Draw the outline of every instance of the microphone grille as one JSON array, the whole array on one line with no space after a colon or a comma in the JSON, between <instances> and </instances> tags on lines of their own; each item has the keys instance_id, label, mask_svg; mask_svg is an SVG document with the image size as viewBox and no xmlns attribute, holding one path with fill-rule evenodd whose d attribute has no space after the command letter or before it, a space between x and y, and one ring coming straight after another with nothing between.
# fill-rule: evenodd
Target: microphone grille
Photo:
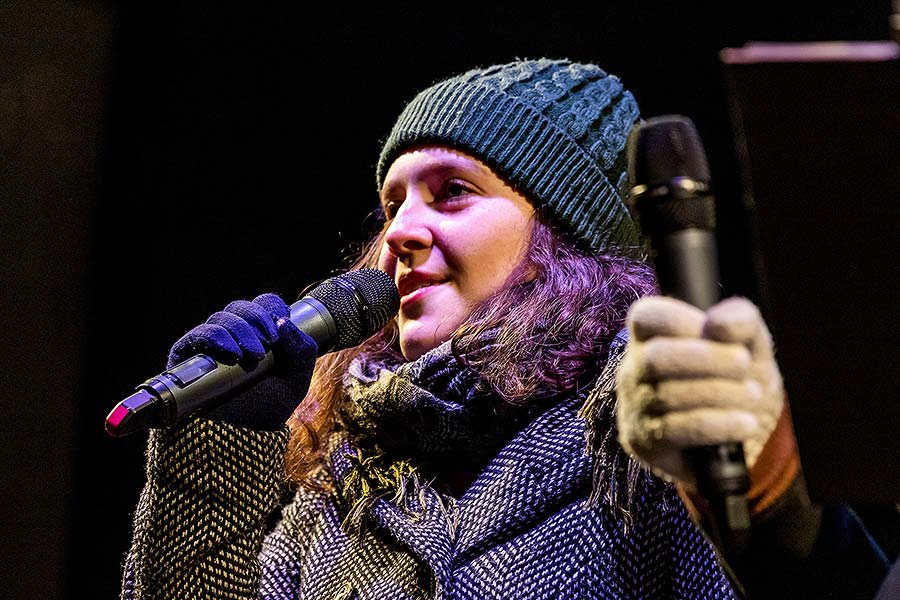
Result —
<instances>
[{"instance_id":1,"label":"microphone grille","mask_svg":"<svg viewBox=\"0 0 900 600\"><path fill-rule=\"evenodd\" d=\"M337 331L337 338L333 351L357 345L383 327L399 310L400 298L396 285L386 273L378 269L367 268L348 272L325 281L307 294L322 303L333 317Z\"/></svg>"},{"instance_id":2,"label":"microphone grille","mask_svg":"<svg viewBox=\"0 0 900 600\"><path fill-rule=\"evenodd\" d=\"M649 118L634 128L629 140L629 155L634 158L629 164L629 175L633 186L642 185L652 188L662 185L666 185L674 179L686 177L701 182L709 182L710 174L706 154L698 132L693 122L687 117L680 115L665 115Z\"/></svg>"},{"instance_id":3,"label":"microphone grille","mask_svg":"<svg viewBox=\"0 0 900 600\"><path fill-rule=\"evenodd\" d=\"M664 234L685 229L699 229L712 230L715 226L714 200L710 191L710 173L705 151L699 134L693 122L687 117L680 115L665 115L647 119L633 129L629 137L627 150L628 168L632 191L628 199L629 207L637 217L644 234L652 238Z\"/></svg>"}]
</instances>

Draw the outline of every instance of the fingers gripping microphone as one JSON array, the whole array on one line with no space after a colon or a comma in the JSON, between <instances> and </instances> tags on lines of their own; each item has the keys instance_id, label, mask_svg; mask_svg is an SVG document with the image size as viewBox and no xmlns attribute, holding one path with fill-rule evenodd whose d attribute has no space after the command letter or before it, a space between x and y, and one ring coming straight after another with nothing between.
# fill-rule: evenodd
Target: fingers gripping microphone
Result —
<instances>
[{"instance_id":1,"label":"fingers gripping microphone","mask_svg":"<svg viewBox=\"0 0 900 600\"><path fill-rule=\"evenodd\" d=\"M251 371L241 366L221 364L204 354L193 356L139 385L136 392L116 405L106 418L106 430L111 436L118 437L146 428L172 425L230 392L260 379L272 368L274 361L271 349ZM291 306L290 320L317 343L319 355L357 345L383 327L399 310L399 293L392 279L379 269L359 269L324 281Z\"/></svg>"},{"instance_id":2,"label":"fingers gripping microphone","mask_svg":"<svg viewBox=\"0 0 900 600\"><path fill-rule=\"evenodd\" d=\"M665 115L645 120L632 131L628 143L629 174L632 186L630 204L650 245L650 251L662 293L682 300L705 310L721 299L715 230L714 198L711 193L708 162L698 133L691 119L678 115ZM710 502L715 520L713 534L727 552L738 551L749 528L749 513L744 495L749 488L749 480L741 442L687 449L687 458L695 470L699 489Z\"/></svg>"}]
</instances>

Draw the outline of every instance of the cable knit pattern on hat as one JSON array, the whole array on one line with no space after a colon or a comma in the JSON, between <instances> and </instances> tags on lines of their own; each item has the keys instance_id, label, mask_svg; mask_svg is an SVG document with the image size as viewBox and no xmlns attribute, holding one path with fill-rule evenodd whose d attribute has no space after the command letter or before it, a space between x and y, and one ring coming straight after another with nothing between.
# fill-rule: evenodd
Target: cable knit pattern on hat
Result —
<instances>
[{"instance_id":1,"label":"cable knit pattern on hat","mask_svg":"<svg viewBox=\"0 0 900 600\"><path fill-rule=\"evenodd\" d=\"M624 201L627 192L626 139L633 125L640 119L637 103L618 78L595 66L563 60L540 59L518 61L485 69L476 69L426 88L407 105L384 144L376 170L379 190L394 158L411 147L423 144L446 144L476 156L537 205L550 221L579 245L594 252L615 252L638 257L642 251L638 229Z\"/></svg>"}]
</instances>

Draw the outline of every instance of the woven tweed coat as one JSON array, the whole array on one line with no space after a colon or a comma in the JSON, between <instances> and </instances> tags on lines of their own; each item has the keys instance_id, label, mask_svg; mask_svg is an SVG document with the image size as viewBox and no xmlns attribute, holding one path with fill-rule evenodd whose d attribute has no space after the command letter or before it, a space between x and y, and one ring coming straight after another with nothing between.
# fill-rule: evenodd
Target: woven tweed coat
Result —
<instances>
[{"instance_id":1,"label":"woven tweed coat","mask_svg":"<svg viewBox=\"0 0 900 600\"><path fill-rule=\"evenodd\" d=\"M585 451L585 424L577 414L584 397L573 397L554 406L525 427L491 460L449 515L454 502L433 490L405 502L425 502L425 513L414 516L387 498L376 500L359 530L341 527L350 507L338 491L350 468L351 445L336 445L330 456L328 475L321 475L334 491L299 490L283 508L274 527L267 527L280 505L287 431L256 432L200 418L175 431L154 430L148 447L147 482L136 512L134 538L125 566L122 599L192 598L342 600L480 599L565 600L592 599L733 599L734 593L709 544L690 519L673 486L647 477L628 528L613 507L585 503L592 486L592 458Z\"/></svg>"}]
</instances>

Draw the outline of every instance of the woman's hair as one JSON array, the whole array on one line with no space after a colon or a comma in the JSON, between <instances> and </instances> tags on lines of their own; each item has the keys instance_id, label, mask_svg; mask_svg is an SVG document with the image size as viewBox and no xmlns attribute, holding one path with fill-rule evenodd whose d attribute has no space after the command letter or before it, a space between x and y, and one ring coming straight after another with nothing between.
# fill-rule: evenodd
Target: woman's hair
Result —
<instances>
[{"instance_id":1,"label":"woman's hair","mask_svg":"<svg viewBox=\"0 0 900 600\"><path fill-rule=\"evenodd\" d=\"M597 255L581 250L539 216L521 265L511 273L506 284L496 293L475 305L469 317L451 336L451 347L457 356L475 369L503 400L512 404L526 404L531 398L551 396L588 386L606 360L610 342L623 326L628 308L637 298L656 291L656 281L651 267L645 261L613 255ZM366 352L382 361L402 361L395 319L386 327L359 346L324 355L317 362L309 392L290 420L292 432L287 458L288 476L296 484L309 485L311 475L322 460L323 443L335 428L335 416L342 394L343 375L352 359ZM350 269L376 266L384 235L384 229L368 243ZM491 345L489 351L474 352L483 333L496 329L498 342Z\"/></svg>"}]
</instances>

